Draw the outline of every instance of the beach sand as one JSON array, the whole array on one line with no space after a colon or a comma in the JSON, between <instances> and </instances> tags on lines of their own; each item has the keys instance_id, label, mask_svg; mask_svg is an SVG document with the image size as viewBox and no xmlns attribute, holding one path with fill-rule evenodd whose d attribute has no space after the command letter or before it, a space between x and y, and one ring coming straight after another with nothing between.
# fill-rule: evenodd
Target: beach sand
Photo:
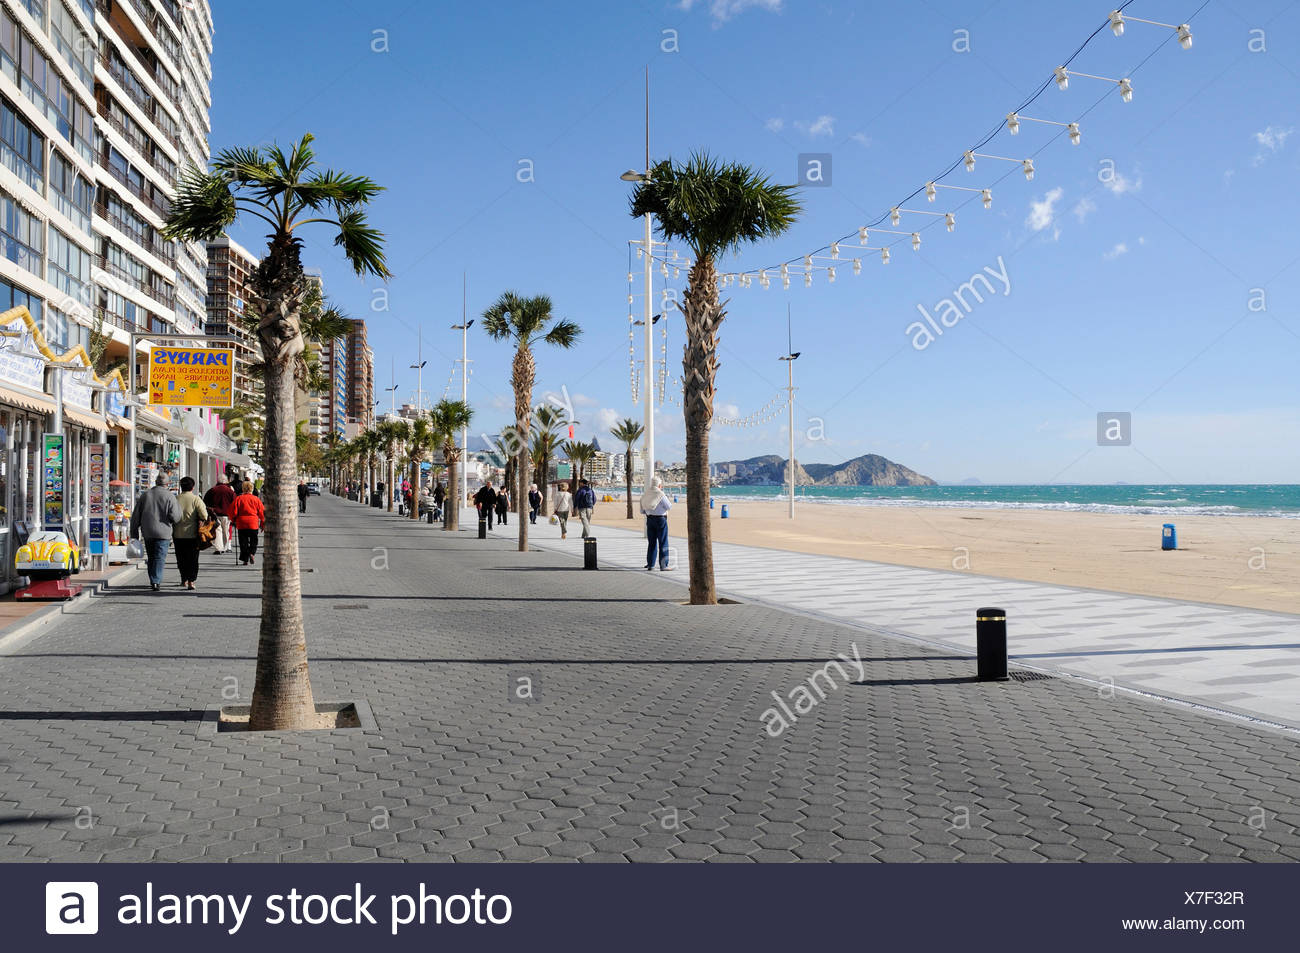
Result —
<instances>
[{"instance_id":1,"label":"beach sand","mask_svg":"<svg viewBox=\"0 0 1300 953\"><path fill-rule=\"evenodd\" d=\"M788 520L788 503L729 500L729 519L721 520L721 502L711 512L714 541L935 569L967 571L978 574L1300 614L1300 520L1240 517L1168 517L1034 510L859 506L798 502L794 521ZM628 527L623 502L598 504L596 523ZM1176 523L1179 550L1161 551L1161 527L1165 521ZM685 497L670 513L670 534L685 537Z\"/></svg>"}]
</instances>

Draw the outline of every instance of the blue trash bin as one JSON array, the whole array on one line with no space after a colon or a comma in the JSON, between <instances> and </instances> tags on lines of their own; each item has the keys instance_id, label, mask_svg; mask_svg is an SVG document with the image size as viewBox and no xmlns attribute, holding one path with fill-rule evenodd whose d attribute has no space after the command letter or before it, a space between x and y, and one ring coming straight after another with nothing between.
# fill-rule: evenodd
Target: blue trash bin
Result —
<instances>
[{"instance_id":1,"label":"blue trash bin","mask_svg":"<svg viewBox=\"0 0 1300 953\"><path fill-rule=\"evenodd\" d=\"M723 504L721 508L721 513L720 515L722 519L729 518L728 504Z\"/></svg>"},{"instance_id":2,"label":"blue trash bin","mask_svg":"<svg viewBox=\"0 0 1300 953\"><path fill-rule=\"evenodd\" d=\"M712 509L714 508L714 498L710 496L709 503L709 508Z\"/></svg>"},{"instance_id":3,"label":"blue trash bin","mask_svg":"<svg viewBox=\"0 0 1300 953\"><path fill-rule=\"evenodd\" d=\"M1175 524L1169 523L1163 524L1162 541L1162 550L1177 550L1177 537Z\"/></svg>"}]
</instances>

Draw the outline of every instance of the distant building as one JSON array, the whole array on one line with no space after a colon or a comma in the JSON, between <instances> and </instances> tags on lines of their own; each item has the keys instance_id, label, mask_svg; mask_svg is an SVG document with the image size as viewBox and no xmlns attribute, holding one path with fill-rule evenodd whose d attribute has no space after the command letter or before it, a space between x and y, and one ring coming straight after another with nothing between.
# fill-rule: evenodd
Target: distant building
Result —
<instances>
[{"instance_id":1,"label":"distant building","mask_svg":"<svg viewBox=\"0 0 1300 953\"><path fill-rule=\"evenodd\" d=\"M363 319L352 319L352 327L347 336L346 385L346 412L348 417L357 421L362 430L373 427L375 406L374 393L374 361L373 352L367 344L367 326Z\"/></svg>"},{"instance_id":2,"label":"distant building","mask_svg":"<svg viewBox=\"0 0 1300 953\"><path fill-rule=\"evenodd\" d=\"M264 403L264 383L261 378L252 376L249 370L251 364L261 360L260 344L255 333L242 318L251 293L251 278L259 263L257 258L226 235L207 243L206 334L234 337L236 343L212 345L234 350L234 403L261 409Z\"/></svg>"}]
</instances>

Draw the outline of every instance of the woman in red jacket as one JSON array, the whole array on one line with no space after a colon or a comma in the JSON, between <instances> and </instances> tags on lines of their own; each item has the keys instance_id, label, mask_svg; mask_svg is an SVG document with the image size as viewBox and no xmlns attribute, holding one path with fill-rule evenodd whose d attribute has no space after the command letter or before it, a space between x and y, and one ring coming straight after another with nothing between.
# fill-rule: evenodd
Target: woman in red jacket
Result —
<instances>
[{"instance_id":1,"label":"woman in red jacket","mask_svg":"<svg viewBox=\"0 0 1300 953\"><path fill-rule=\"evenodd\" d=\"M238 534L239 556L241 565L253 565L258 542L258 533L265 520L265 513L263 503L253 492L253 484L246 481L241 485L241 491L230 506L229 517Z\"/></svg>"}]
</instances>

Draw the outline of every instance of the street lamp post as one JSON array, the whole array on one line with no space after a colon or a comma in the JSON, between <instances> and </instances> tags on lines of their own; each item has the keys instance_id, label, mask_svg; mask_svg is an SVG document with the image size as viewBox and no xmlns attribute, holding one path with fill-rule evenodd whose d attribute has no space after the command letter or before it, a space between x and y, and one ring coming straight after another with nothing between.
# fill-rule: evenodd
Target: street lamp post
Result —
<instances>
[{"instance_id":1,"label":"street lamp post","mask_svg":"<svg viewBox=\"0 0 1300 953\"><path fill-rule=\"evenodd\" d=\"M462 324L450 326L455 330L462 330L462 357L460 361L462 369L462 403L467 404L468 396L468 387L469 361L467 355L467 331L474 324L474 320L466 320L466 305L463 297ZM460 474L459 497L455 499L454 506L463 506L468 497L468 475L467 471L468 457L468 430L466 425L462 432L461 450L464 458ZM448 486L449 496L458 489ZM448 499L448 503L452 505L453 501ZM511 488L512 494L515 488Z\"/></svg>"},{"instance_id":2,"label":"street lamp post","mask_svg":"<svg viewBox=\"0 0 1300 953\"><path fill-rule=\"evenodd\" d=\"M794 398L795 388L793 384L793 365L801 353L792 351L792 335L788 305L788 353L778 359L787 363L788 373L789 442L789 456L788 460L789 478L789 509L788 514L790 519L794 519L795 491L795 477Z\"/></svg>"},{"instance_id":3,"label":"street lamp post","mask_svg":"<svg viewBox=\"0 0 1300 953\"><path fill-rule=\"evenodd\" d=\"M418 338L417 363L410 365L410 369L417 369L417 391L416 393L417 415L423 412L422 372L427 363L422 357L422 327L418 332Z\"/></svg>"},{"instance_id":4,"label":"street lamp post","mask_svg":"<svg viewBox=\"0 0 1300 953\"><path fill-rule=\"evenodd\" d=\"M642 249L644 266L644 333L645 337L644 376L645 387L644 442L646 460L644 484L645 491L649 493L654 475L654 410L653 337L652 297L653 293L653 254L652 217L648 212L644 217L644 237ZM649 90L647 65L645 92L645 170L643 174L630 169L619 177L624 181L645 183L650 181L649 118Z\"/></svg>"}]
</instances>

